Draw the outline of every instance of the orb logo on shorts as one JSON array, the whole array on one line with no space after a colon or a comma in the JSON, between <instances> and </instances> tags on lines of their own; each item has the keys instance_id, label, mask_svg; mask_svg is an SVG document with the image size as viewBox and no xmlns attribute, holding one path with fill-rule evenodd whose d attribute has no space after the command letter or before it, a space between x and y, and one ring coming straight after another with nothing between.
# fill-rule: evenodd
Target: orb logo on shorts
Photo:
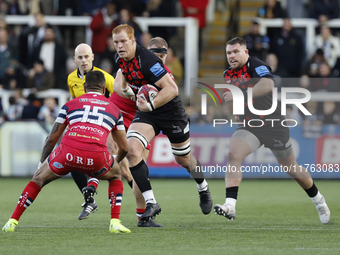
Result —
<instances>
[{"instance_id":1,"label":"orb logo on shorts","mask_svg":"<svg viewBox=\"0 0 340 255\"><path fill-rule=\"evenodd\" d=\"M54 161L53 166L59 169L64 168L64 167L61 163L57 162L55 162Z\"/></svg>"}]
</instances>

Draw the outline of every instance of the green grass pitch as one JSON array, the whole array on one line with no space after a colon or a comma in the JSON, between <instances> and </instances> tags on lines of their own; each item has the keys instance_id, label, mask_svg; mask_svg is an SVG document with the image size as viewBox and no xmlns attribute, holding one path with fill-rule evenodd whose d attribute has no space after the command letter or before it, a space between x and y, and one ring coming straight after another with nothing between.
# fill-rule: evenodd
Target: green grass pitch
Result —
<instances>
[{"instance_id":1,"label":"green grass pitch","mask_svg":"<svg viewBox=\"0 0 340 255\"><path fill-rule=\"evenodd\" d=\"M0 254L138 254L287 254L340 254L340 225L339 180L315 180L316 184L324 195L331 210L331 222L327 225L321 225L314 205L301 188L292 180L245 180L241 183L237 206L237 218L229 223L226 218L215 215L213 211L208 215L203 215L200 210L197 190L195 182L189 179L161 179L151 180L158 203L162 206L163 213L156 217L156 222L163 224L163 229L137 228L137 219L135 213L135 205L131 189L124 180L125 187L122 204L121 218L123 225L131 229L132 234L110 234L108 230L110 215L106 181L102 181L95 197L100 209L86 220L80 221L76 218L81 210L82 197L73 180L65 178L52 182L45 187L34 202L23 215L14 233L0 233ZM0 222L1 228L11 216L22 190L30 179L13 179L1 178L0 183ZM223 203L225 198L224 180L208 180L214 203Z\"/></svg>"}]
</instances>

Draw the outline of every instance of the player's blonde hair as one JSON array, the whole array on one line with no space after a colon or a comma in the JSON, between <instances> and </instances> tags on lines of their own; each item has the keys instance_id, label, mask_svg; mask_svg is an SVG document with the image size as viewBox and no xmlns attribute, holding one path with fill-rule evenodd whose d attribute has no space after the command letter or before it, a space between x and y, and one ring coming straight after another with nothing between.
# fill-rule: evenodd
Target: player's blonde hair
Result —
<instances>
[{"instance_id":1,"label":"player's blonde hair","mask_svg":"<svg viewBox=\"0 0 340 255\"><path fill-rule=\"evenodd\" d=\"M112 35L115 34L117 34L123 31L125 31L127 34L129 39L132 39L134 36L134 29L130 26L126 24L122 24L117 26L112 30Z\"/></svg>"}]
</instances>

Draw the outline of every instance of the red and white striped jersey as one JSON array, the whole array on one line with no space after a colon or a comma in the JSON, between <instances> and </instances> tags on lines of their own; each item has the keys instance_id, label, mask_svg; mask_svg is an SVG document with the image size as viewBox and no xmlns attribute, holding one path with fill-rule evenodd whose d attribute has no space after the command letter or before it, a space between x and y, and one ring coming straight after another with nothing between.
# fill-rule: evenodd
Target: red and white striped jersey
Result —
<instances>
[{"instance_id":1,"label":"red and white striped jersey","mask_svg":"<svg viewBox=\"0 0 340 255\"><path fill-rule=\"evenodd\" d=\"M106 144L108 134L110 133L112 129L117 130L125 130L122 115L119 109L108 99L100 93L94 92L90 92L68 102L62 107L56 120L56 122L63 124L67 123L69 125L69 129L63 137L61 143L65 143L69 146L84 150L102 151L107 149Z\"/></svg>"}]
</instances>

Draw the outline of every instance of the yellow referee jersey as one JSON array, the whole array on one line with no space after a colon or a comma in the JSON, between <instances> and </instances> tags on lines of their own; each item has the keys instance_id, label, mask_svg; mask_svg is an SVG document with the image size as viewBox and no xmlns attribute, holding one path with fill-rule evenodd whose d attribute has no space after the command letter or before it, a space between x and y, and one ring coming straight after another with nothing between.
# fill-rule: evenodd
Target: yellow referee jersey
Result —
<instances>
[{"instance_id":1,"label":"yellow referee jersey","mask_svg":"<svg viewBox=\"0 0 340 255\"><path fill-rule=\"evenodd\" d=\"M85 94L84 88L83 85L85 82L85 75L84 77L79 73L78 69L68 75L68 79L67 80L71 96L75 97L75 98ZM114 80L113 76L103 70L93 66L92 70L90 71L101 71L104 75L106 83L106 88L109 92L111 95L113 92L113 86Z\"/></svg>"}]
</instances>

